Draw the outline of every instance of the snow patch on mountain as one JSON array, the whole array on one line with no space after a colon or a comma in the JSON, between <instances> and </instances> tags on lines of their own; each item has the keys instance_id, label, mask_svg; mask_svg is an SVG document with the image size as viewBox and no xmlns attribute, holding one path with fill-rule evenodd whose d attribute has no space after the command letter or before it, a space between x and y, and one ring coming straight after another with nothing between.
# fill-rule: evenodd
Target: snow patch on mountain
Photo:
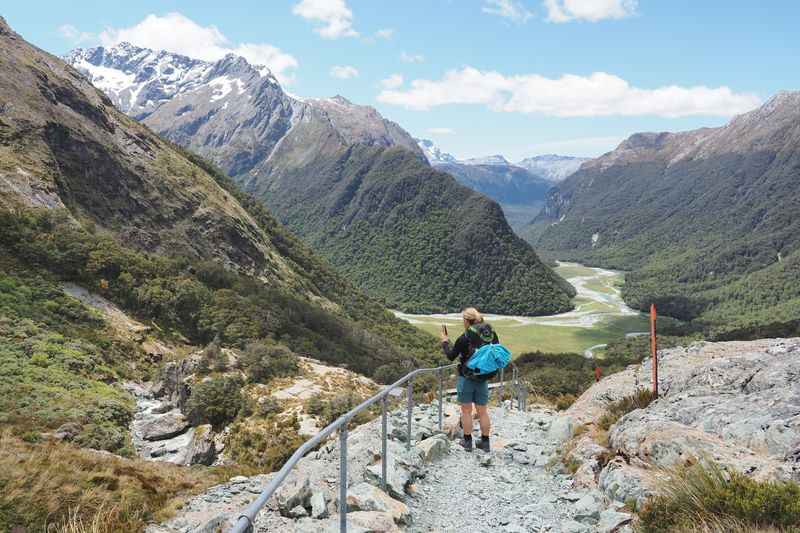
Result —
<instances>
[{"instance_id":1,"label":"snow patch on mountain","mask_svg":"<svg viewBox=\"0 0 800 533\"><path fill-rule=\"evenodd\" d=\"M554 183L562 181L576 172L577 172L583 163L589 160L589 158L572 157L553 154L548 154L524 159L515 164Z\"/></svg>"},{"instance_id":2,"label":"snow patch on mountain","mask_svg":"<svg viewBox=\"0 0 800 533\"><path fill-rule=\"evenodd\" d=\"M456 163L457 159L452 155L441 150L433 141L426 139L415 139L427 159L431 165L452 163Z\"/></svg>"},{"instance_id":3,"label":"snow patch on mountain","mask_svg":"<svg viewBox=\"0 0 800 533\"><path fill-rule=\"evenodd\" d=\"M462 164L471 165L480 165L503 166L509 166L512 164L503 156L498 154L482 157L472 158L461 161Z\"/></svg>"}]
</instances>

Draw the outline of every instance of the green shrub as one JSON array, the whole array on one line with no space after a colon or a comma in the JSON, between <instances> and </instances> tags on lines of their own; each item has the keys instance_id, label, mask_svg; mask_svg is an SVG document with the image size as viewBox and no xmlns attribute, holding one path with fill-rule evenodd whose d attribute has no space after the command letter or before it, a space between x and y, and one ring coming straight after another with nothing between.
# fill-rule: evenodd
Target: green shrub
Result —
<instances>
[{"instance_id":1,"label":"green shrub","mask_svg":"<svg viewBox=\"0 0 800 533\"><path fill-rule=\"evenodd\" d=\"M754 531L773 527L783 531L800 531L800 485L790 481L757 481L737 472L726 472L718 465L711 463L701 463L671 471L670 480L661 487L660 495L647 502L640 514L640 529L642 533L663 533L675 531L735 531ZM725 524L733 524L729 529Z\"/></svg>"},{"instance_id":2,"label":"green shrub","mask_svg":"<svg viewBox=\"0 0 800 533\"><path fill-rule=\"evenodd\" d=\"M244 423L240 422L231 426L230 435L226 449L230 456L237 464L255 468L260 471L271 472L281 468L286 461L305 440L298 435L299 423L296 417L285 418L272 415L257 424Z\"/></svg>"},{"instance_id":3,"label":"green shrub","mask_svg":"<svg viewBox=\"0 0 800 533\"><path fill-rule=\"evenodd\" d=\"M649 389L639 388L637 391L617 401L613 402L607 406L606 411L598 421L598 426L603 430L607 430L623 416L637 409L642 409L646 407L658 397Z\"/></svg>"},{"instance_id":4,"label":"green shrub","mask_svg":"<svg viewBox=\"0 0 800 533\"><path fill-rule=\"evenodd\" d=\"M218 378L211 378L196 384L192 387L191 394L187 402L188 417L196 425L208 423L218 429L234 420L243 406L243 398L241 392L243 381L239 376L226 376Z\"/></svg>"},{"instance_id":5,"label":"green shrub","mask_svg":"<svg viewBox=\"0 0 800 533\"><path fill-rule=\"evenodd\" d=\"M297 357L287 347L276 344L269 344L262 342L250 342L246 347L241 357L241 363L251 381L258 383L266 383L273 378L297 375L298 369Z\"/></svg>"}]
</instances>

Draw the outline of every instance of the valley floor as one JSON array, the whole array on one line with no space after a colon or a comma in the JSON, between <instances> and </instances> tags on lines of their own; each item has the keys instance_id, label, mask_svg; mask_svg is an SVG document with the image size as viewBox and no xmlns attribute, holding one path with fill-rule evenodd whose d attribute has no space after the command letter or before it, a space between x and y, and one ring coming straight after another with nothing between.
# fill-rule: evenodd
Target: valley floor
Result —
<instances>
[{"instance_id":1,"label":"valley floor","mask_svg":"<svg viewBox=\"0 0 800 533\"><path fill-rule=\"evenodd\" d=\"M504 345L508 346L515 354L536 351L555 353L566 352L586 353L592 357L591 349L600 349L610 341L632 333L646 332L648 328L648 321L645 315L628 307L622 299L619 288L623 280L623 273L599 268L588 267L575 263L559 263L556 272L576 287L575 309L566 313L540 317L527 317L503 315L487 315L486 317L497 331ZM438 335L441 323L446 324L452 338L460 331L461 319L459 313L420 315L396 312L395 314L424 330Z\"/></svg>"}]
</instances>

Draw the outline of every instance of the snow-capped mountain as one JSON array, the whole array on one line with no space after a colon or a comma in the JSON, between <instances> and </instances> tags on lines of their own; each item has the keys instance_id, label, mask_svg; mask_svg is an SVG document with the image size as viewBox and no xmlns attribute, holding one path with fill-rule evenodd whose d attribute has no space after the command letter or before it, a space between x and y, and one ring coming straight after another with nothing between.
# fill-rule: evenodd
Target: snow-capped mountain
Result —
<instances>
[{"instance_id":1,"label":"snow-capped mountain","mask_svg":"<svg viewBox=\"0 0 800 533\"><path fill-rule=\"evenodd\" d=\"M563 156L552 154L548 154L527 158L515 164L534 173L551 182L556 183L562 181L577 171L583 163L589 160L589 158Z\"/></svg>"},{"instance_id":2,"label":"snow-capped mountain","mask_svg":"<svg viewBox=\"0 0 800 533\"><path fill-rule=\"evenodd\" d=\"M165 51L152 50L124 43L115 46L73 50L64 58L107 95L118 108L174 141L209 157L233 175L249 170L266 159L298 122L316 122L321 127L332 128L345 144L360 143L384 146L400 145L417 153L421 153L413 139L398 125L385 119L372 107L355 105L340 96L319 99L296 97L285 92L267 67L249 64L243 57L230 54L215 62L204 61Z\"/></svg>"},{"instance_id":3,"label":"snow-capped mountain","mask_svg":"<svg viewBox=\"0 0 800 533\"><path fill-rule=\"evenodd\" d=\"M210 97L214 101L222 99L232 91L243 92L245 82L263 78L269 83L278 84L267 67L245 65L240 58L231 54L216 62L208 62L165 51L156 51L124 42L110 48L98 47L86 49L75 49L63 58L89 78L92 84L106 93L118 109L138 119L144 118L164 103L181 94L192 93L207 85L212 89Z\"/></svg>"},{"instance_id":4,"label":"snow-capped mountain","mask_svg":"<svg viewBox=\"0 0 800 533\"><path fill-rule=\"evenodd\" d=\"M459 162L454 156L441 150L433 141L426 139L415 139L421 149L431 165L434 165Z\"/></svg>"},{"instance_id":5,"label":"snow-capped mountain","mask_svg":"<svg viewBox=\"0 0 800 533\"><path fill-rule=\"evenodd\" d=\"M503 166L510 166L511 164L506 158L501 155L497 154L483 157L472 158L461 161L461 163L468 165L480 165Z\"/></svg>"}]
</instances>

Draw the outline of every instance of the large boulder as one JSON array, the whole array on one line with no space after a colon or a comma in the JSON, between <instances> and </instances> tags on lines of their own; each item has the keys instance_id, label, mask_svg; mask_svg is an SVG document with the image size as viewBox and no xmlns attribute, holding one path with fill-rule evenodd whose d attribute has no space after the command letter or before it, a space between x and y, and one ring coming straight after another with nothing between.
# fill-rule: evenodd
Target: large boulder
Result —
<instances>
[{"instance_id":1,"label":"large boulder","mask_svg":"<svg viewBox=\"0 0 800 533\"><path fill-rule=\"evenodd\" d=\"M620 456L611 461L603 468L598 477L598 486L609 499L632 506L636 509L640 509L648 498L655 494L656 478L655 474L651 471L629 465Z\"/></svg>"},{"instance_id":2,"label":"large boulder","mask_svg":"<svg viewBox=\"0 0 800 533\"><path fill-rule=\"evenodd\" d=\"M182 413L177 409L173 409L163 414L150 414L138 422L138 430L142 438L149 441L154 441L170 439L185 432L189 425L189 423Z\"/></svg>"},{"instance_id":3,"label":"large boulder","mask_svg":"<svg viewBox=\"0 0 800 533\"><path fill-rule=\"evenodd\" d=\"M390 514L395 522L399 524L405 524L409 523L410 517L409 509L404 503L392 498L380 489L366 482L362 482L348 489L347 500L348 512L355 511L374 511Z\"/></svg>"},{"instance_id":4,"label":"large boulder","mask_svg":"<svg viewBox=\"0 0 800 533\"><path fill-rule=\"evenodd\" d=\"M201 356L199 352L179 361L170 361L165 364L160 374L160 378L154 385L152 389L153 395L157 398L162 398L180 409L183 409L191 393L190 378L195 372Z\"/></svg>"},{"instance_id":5,"label":"large boulder","mask_svg":"<svg viewBox=\"0 0 800 533\"><path fill-rule=\"evenodd\" d=\"M574 422L571 416L561 415L554 419L548 429L547 438L552 441L559 442L563 442L568 440L572 437L574 429Z\"/></svg>"},{"instance_id":6,"label":"large boulder","mask_svg":"<svg viewBox=\"0 0 800 533\"><path fill-rule=\"evenodd\" d=\"M441 434L437 434L418 443L416 447L421 453L424 462L429 463L443 457L449 453L450 449L450 439L445 435Z\"/></svg>"},{"instance_id":7,"label":"large boulder","mask_svg":"<svg viewBox=\"0 0 800 533\"><path fill-rule=\"evenodd\" d=\"M394 522L392 516L386 513L371 511L358 511L347 514L347 529L348 533L399 533L402 531ZM339 515L335 515L325 520L315 520L308 518L297 521L294 525L294 533L339 533Z\"/></svg>"},{"instance_id":8,"label":"large boulder","mask_svg":"<svg viewBox=\"0 0 800 533\"><path fill-rule=\"evenodd\" d=\"M406 497L406 487L413 480L410 471L391 460L387 462L387 477L386 486L387 490L392 497L404 501ZM382 470L381 461L368 467L365 471L364 475L367 482L377 487L381 487L382 475Z\"/></svg>"},{"instance_id":9,"label":"large boulder","mask_svg":"<svg viewBox=\"0 0 800 533\"><path fill-rule=\"evenodd\" d=\"M283 516L292 517L292 514L298 506L305 508L310 506L310 501L312 493L308 476L295 475L283 483L275 493L275 497L278 504L278 509Z\"/></svg>"},{"instance_id":10,"label":"large boulder","mask_svg":"<svg viewBox=\"0 0 800 533\"><path fill-rule=\"evenodd\" d=\"M207 424L205 425L197 426L194 430L192 438L187 448L186 452L185 465L199 464L209 466L213 464L217 455L214 436L211 425Z\"/></svg>"}]
</instances>

